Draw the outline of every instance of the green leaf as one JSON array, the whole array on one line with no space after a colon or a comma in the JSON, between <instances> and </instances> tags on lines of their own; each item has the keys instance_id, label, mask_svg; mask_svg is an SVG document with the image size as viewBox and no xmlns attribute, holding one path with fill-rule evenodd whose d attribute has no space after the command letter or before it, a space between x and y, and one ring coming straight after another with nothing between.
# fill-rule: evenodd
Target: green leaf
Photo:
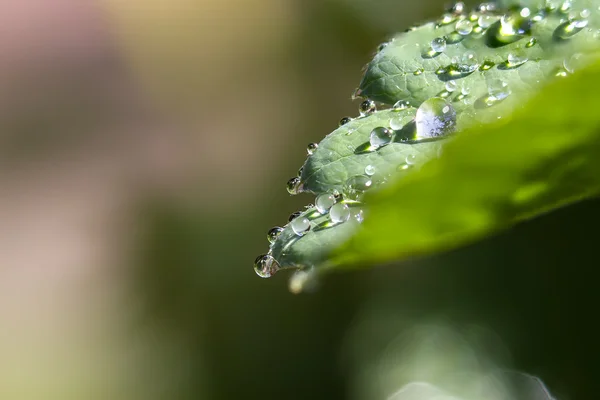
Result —
<instances>
[{"instance_id":1,"label":"green leaf","mask_svg":"<svg viewBox=\"0 0 600 400\"><path fill-rule=\"evenodd\" d=\"M398 35L371 60L357 92L358 95L388 104L403 100L416 107L427 99L437 96L444 92L446 82L453 81L461 89L467 90L471 95L456 105L456 111L460 114L464 111L471 113L488 93L491 82L499 80L507 83L514 93L527 93L533 85L563 71L563 62L577 53L589 53L598 51L595 29L600 28L600 14L595 9L584 28L573 31L565 30L566 13L552 12L537 19L533 13L528 17L522 17L519 10L504 14L485 14L492 25L485 31L477 33L477 21L471 23L474 30L470 35L461 35L456 32L456 20L431 22ZM443 52L432 51L432 40L443 40L446 44ZM577 1L569 11L580 10L592 1ZM513 56L529 61L517 66L508 60ZM522 34L508 34L506 26L522 30ZM500 23L503 16L506 24Z\"/></svg>"},{"instance_id":2,"label":"green leaf","mask_svg":"<svg viewBox=\"0 0 600 400\"><path fill-rule=\"evenodd\" d=\"M302 183L302 190L316 194L327 192L346 192L348 180L358 176L365 176L365 168L370 165L373 169L372 179L376 182L383 181L388 175L397 170L421 163L436 155L440 147L439 140L425 141L406 141L407 138L413 138L415 133L412 122L417 111L413 108L393 110L383 110L364 117L357 118L341 126L329 135L324 138L312 155L308 157L302 169L301 179ZM389 128L395 124L405 127L403 132L397 131L391 144L376 149L370 143L370 135L374 128L381 127Z\"/></svg>"},{"instance_id":3,"label":"green leaf","mask_svg":"<svg viewBox=\"0 0 600 400\"><path fill-rule=\"evenodd\" d=\"M374 263L400 259L456 247L512 225L522 219L529 218L600 192L600 118L597 111L600 105L600 64L595 64L567 78L556 81L546 87L522 109L488 126L467 130L445 146L442 157L431 161L419 171L409 175L376 193L367 193L365 200L369 207L362 229L331 258L334 264Z\"/></svg>"}]
</instances>

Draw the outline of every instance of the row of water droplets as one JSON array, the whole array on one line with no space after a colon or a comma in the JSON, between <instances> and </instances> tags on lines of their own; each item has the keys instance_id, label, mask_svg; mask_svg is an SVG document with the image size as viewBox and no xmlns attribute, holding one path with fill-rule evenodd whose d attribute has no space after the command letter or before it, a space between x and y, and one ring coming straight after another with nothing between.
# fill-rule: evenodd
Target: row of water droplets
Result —
<instances>
[{"instance_id":1,"label":"row of water droplets","mask_svg":"<svg viewBox=\"0 0 600 400\"><path fill-rule=\"evenodd\" d=\"M543 20L552 13L560 14L559 24L555 29L552 37L556 40L568 40L588 25L591 13L590 9L574 10L572 1L555 1L549 0L543 9L535 13L528 8L515 9L502 15L496 14L494 3L483 3L470 13L465 15L465 5L461 2L456 3L437 23L436 28L454 24L454 31L449 34L434 38L422 56L429 58L445 52L448 46L461 42L464 38L475 35L481 37L487 34L488 44L498 46L515 42L524 38L530 34L533 24ZM445 90L438 95L444 99L454 94L454 100L467 100L470 90L467 86L459 87L455 80L466 76L477 70L484 71L493 68L496 64L489 60L479 60L476 53L468 50L459 57L452 57L450 65L440 67L435 71L445 82ZM501 67L509 69L517 68L529 61L527 50L538 44L536 37L530 37L523 45L510 52ZM490 106L502 101L512 93L506 82L499 80L493 80L488 83L488 94L481 99L483 104ZM566 76L582 64L582 54L577 54L564 59L564 68L556 71L555 76ZM424 72L424 68L417 68L412 74L419 75ZM600 31L594 31L593 36L600 39Z\"/></svg>"}]
</instances>

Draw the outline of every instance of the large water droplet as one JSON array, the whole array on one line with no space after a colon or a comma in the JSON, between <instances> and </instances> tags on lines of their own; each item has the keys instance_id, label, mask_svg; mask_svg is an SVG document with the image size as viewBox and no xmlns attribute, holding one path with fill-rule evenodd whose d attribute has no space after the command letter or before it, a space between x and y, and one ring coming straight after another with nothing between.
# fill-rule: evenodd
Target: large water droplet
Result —
<instances>
[{"instance_id":1,"label":"large water droplet","mask_svg":"<svg viewBox=\"0 0 600 400\"><path fill-rule=\"evenodd\" d=\"M376 111L376 105L374 101L370 100L366 100L361 103L359 107L359 111L361 116L366 116L371 114Z\"/></svg>"},{"instance_id":2,"label":"large water droplet","mask_svg":"<svg viewBox=\"0 0 600 400\"><path fill-rule=\"evenodd\" d=\"M342 203L336 203L330 210L330 216L331 222L335 223L339 223L344 222L348 220L350 216L350 209L346 204Z\"/></svg>"},{"instance_id":3,"label":"large water droplet","mask_svg":"<svg viewBox=\"0 0 600 400\"><path fill-rule=\"evenodd\" d=\"M461 35L466 36L464 35L469 35L473 30L473 24L468 20L464 19L458 21L455 26L456 31Z\"/></svg>"},{"instance_id":4,"label":"large water droplet","mask_svg":"<svg viewBox=\"0 0 600 400\"><path fill-rule=\"evenodd\" d=\"M443 37L439 37L434 39L433 39L430 44L432 50L437 53L440 53L446 50L446 41Z\"/></svg>"},{"instance_id":5,"label":"large water droplet","mask_svg":"<svg viewBox=\"0 0 600 400\"><path fill-rule=\"evenodd\" d=\"M453 107L442 98L436 97L427 100L421 104L417 111L415 119L417 134L417 138L421 139L441 136L450 133L456 124L456 112Z\"/></svg>"},{"instance_id":6,"label":"large water droplet","mask_svg":"<svg viewBox=\"0 0 600 400\"><path fill-rule=\"evenodd\" d=\"M299 193L301 184L301 179L297 176L288 180L287 184L286 185L287 190L291 195L295 195Z\"/></svg>"},{"instance_id":7,"label":"large water droplet","mask_svg":"<svg viewBox=\"0 0 600 400\"><path fill-rule=\"evenodd\" d=\"M377 127L372 130L370 134L370 145L376 149L380 147L384 146L388 144L392 141L392 136L393 132L388 129L384 127Z\"/></svg>"},{"instance_id":8,"label":"large water droplet","mask_svg":"<svg viewBox=\"0 0 600 400\"><path fill-rule=\"evenodd\" d=\"M270 255L265 254L258 256L255 260L254 265L254 269L257 275L263 278L269 278L278 271L280 267L277 261Z\"/></svg>"},{"instance_id":9,"label":"large water droplet","mask_svg":"<svg viewBox=\"0 0 600 400\"><path fill-rule=\"evenodd\" d=\"M268 231L267 236L269 243L273 243L281 233L283 230L283 228L279 227L273 227Z\"/></svg>"},{"instance_id":10,"label":"large water droplet","mask_svg":"<svg viewBox=\"0 0 600 400\"><path fill-rule=\"evenodd\" d=\"M318 144L316 143L309 143L307 147L307 151L308 155L312 155L317 149L318 148Z\"/></svg>"},{"instance_id":11,"label":"large water droplet","mask_svg":"<svg viewBox=\"0 0 600 400\"><path fill-rule=\"evenodd\" d=\"M295 234L301 236L303 235L310 230L310 222L307 217L302 216L300 216L291 221L291 227Z\"/></svg>"},{"instance_id":12,"label":"large water droplet","mask_svg":"<svg viewBox=\"0 0 600 400\"><path fill-rule=\"evenodd\" d=\"M364 171L367 176L371 176L375 174L376 170L376 169L372 164L371 166L370 164L365 167Z\"/></svg>"},{"instance_id":13,"label":"large water droplet","mask_svg":"<svg viewBox=\"0 0 600 400\"><path fill-rule=\"evenodd\" d=\"M317 196L315 201L315 205L320 214L326 214L330 209L336 202L336 197L332 194L326 193L324 193Z\"/></svg>"},{"instance_id":14,"label":"large water droplet","mask_svg":"<svg viewBox=\"0 0 600 400\"><path fill-rule=\"evenodd\" d=\"M343 191L346 198L352 200L358 200L368 189L372 187L373 183L370 177L362 175L358 175L352 177L347 180L344 186Z\"/></svg>"},{"instance_id":15,"label":"large water droplet","mask_svg":"<svg viewBox=\"0 0 600 400\"><path fill-rule=\"evenodd\" d=\"M341 118L339 122L339 126L342 126L350 122L351 122L352 119L349 117L344 117L342 118Z\"/></svg>"}]
</instances>

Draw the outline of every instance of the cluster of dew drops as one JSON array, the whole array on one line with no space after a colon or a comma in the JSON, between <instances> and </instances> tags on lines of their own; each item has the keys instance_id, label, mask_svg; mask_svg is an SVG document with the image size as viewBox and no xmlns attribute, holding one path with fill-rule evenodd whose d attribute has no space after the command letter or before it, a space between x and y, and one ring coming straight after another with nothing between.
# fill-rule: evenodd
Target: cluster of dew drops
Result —
<instances>
[{"instance_id":1,"label":"cluster of dew drops","mask_svg":"<svg viewBox=\"0 0 600 400\"><path fill-rule=\"evenodd\" d=\"M512 43L527 37L524 45L510 52L502 66L509 69L518 68L529 61L527 50L535 46L538 42L536 38L530 36L533 25L543 20L550 14L556 14L560 16L559 24L552 34L555 40L568 40L587 27L592 13L590 9L575 10L574 0L547 0L544 8L534 13L527 7L515 9L503 14L498 14L494 3L483 3L467 13L463 2L457 2L437 21L436 27L448 26L454 24L454 31L446 35L433 38L423 56L431 57L444 53L448 47L460 42L470 36L480 37L487 35L488 40L500 45ZM445 78L445 90L438 96L445 98L457 94L453 99L467 101L470 90L467 86L459 87L456 80L477 70L486 71L494 67L495 63L490 60L478 59L476 52L468 50L458 57L452 57L450 64L437 69L435 73ZM495 79L488 82L488 94L481 99L484 105L493 106L506 98L512 93L508 83L500 79ZM559 77L566 76L582 66L584 57L581 53L576 53L563 60L563 65L554 72ZM600 39L600 31L588 28L595 39ZM425 71L419 67L412 74L419 75ZM379 45L378 51L385 49L390 42Z\"/></svg>"},{"instance_id":2,"label":"cluster of dew drops","mask_svg":"<svg viewBox=\"0 0 600 400\"><path fill-rule=\"evenodd\" d=\"M547 0L544 8L534 14L527 8L521 8L502 15L496 14L495 3L482 3L468 14L463 2L456 2L437 23L438 27L454 24L455 31L448 35L434 38L429 45L428 56L443 53L447 47L470 35L481 35L494 26L494 39L507 44L521 39L530 33L533 24L542 20L550 13L559 13L564 16L553 33L554 37L566 40L587 27L591 10L572 11L573 0ZM422 140L446 135L453 131L456 121L456 112L446 98L457 91L456 99L463 100L469 95L469 89L465 87L459 88L454 79L445 82L445 90L440 96L428 99L418 107L414 119L405 115L390 118L389 127L376 127L371 131L369 139L371 151L377 150L393 142L397 133L410 123L414 123L414 135L399 140ZM343 194L336 190L316 196L314 207L316 211L295 212L289 216L288 224L271 228L266 235L271 246L288 225L296 236L301 237L311 230L310 212L328 216L330 225L342 224L352 219L360 223L365 219L360 198L364 192L374 186L373 176L377 169L372 165L366 165L363 175L351 177L344 186ZM439 68L436 73L458 78L469 74L477 70L484 71L491 69L495 64L488 60L478 60L476 52L467 51L460 57L453 57L450 66ZM484 99L486 106L491 106L507 98L512 93L507 83L501 80L492 80L488 86L488 94ZM270 252L259 256L254 262L254 270L260 277L269 278L280 269L280 265ZM519 49L508 54L505 67L516 68L526 63L529 59L525 51ZM582 54L575 54L563 62L564 69L557 70L556 76L566 76L581 65ZM288 193L295 195L302 191L301 170L287 182ZM359 107L359 119L373 114L378 108L373 100L364 100ZM392 107L392 111L401 111L410 107L409 102L400 100ZM406 169L415 163L415 155L409 155L400 169ZM538 44L535 37L529 37L523 48L528 49ZM308 157L318 150L318 144L310 143L307 147ZM339 122L339 127L350 123L354 118L344 117ZM390 43L383 43L377 50L382 51ZM594 38L600 39L600 31L593 32ZM413 72L417 76L425 71L419 69ZM313 209L312 204L306 209Z\"/></svg>"}]
</instances>

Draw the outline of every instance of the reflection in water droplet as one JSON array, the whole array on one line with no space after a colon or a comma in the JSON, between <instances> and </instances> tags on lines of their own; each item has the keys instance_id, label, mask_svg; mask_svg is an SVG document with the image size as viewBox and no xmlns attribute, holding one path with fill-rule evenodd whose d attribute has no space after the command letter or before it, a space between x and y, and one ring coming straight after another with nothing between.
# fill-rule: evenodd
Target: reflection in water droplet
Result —
<instances>
[{"instance_id":1,"label":"reflection in water droplet","mask_svg":"<svg viewBox=\"0 0 600 400\"><path fill-rule=\"evenodd\" d=\"M495 64L491 61L487 60L483 62L479 68L482 71L486 71L494 67Z\"/></svg>"},{"instance_id":2,"label":"reflection in water droplet","mask_svg":"<svg viewBox=\"0 0 600 400\"><path fill-rule=\"evenodd\" d=\"M344 222L348 220L350 216L350 209L346 204L342 203L336 203L330 210L330 216L331 222L335 223L339 223Z\"/></svg>"},{"instance_id":3,"label":"reflection in water droplet","mask_svg":"<svg viewBox=\"0 0 600 400\"><path fill-rule=\"evenodd\" d=\"M486 99L486 105L491 106L503 100L508 97L512 93L506 82L498 79L494 79L488 83L488 96Z\"/></svg>"},{"instance_id":4,"label":"reflection in water droplet","mask_svg":"<svg viewBox=\"0 0 600 400\"><path fill-rule=\"evenodd\" d=\"M339 122L339 126L342 126L350 122L351 122L352 119L349 117L344 117L342 118L341 118Z\"/></svg>"},{"instance_id":5,"label":"reflection in water droplet","mask_svg":"<svg viewBox=\"0 0 600 400\"><path fill-rule=\"evenodd\" d=\"M393 106L393 110L396 111L403 110L409 108L410 105L409 105L408 101L404 100L398 100Z\"/></svg>"},{"instance_id":6,"label":"reflection in water droplet","mask_svg":"<svg viewBox=\"0 0 600 400\"><path fill-rule=\"evenodd\" d=\"M417 138L421 139L441 136L450 133L456 123L456 110L442 98L436 97L427 100L421 104L417 111L415 119L417 134Z\"/></svg>"},{"instance_id":7,"label":"reflection in water droplet","mask_svg":"<svg viewBox=\"0 0 600 400\"><path fill-rule=\"evenodd\" d=\"M312 155L317 149L318 148L318 144L316 143L309 143L307 147L307 151L308 155Z\"/></svg>"},{"instance_id":8,"label":"reflection in water droplet","mask_svg":"<svg viewBox=\"0 0 600 400\"><path fill-rule=\"evenodd\" d=\"M430 44L432 50L438 53L445 51L446 47L446 41L443 37L439 37L434 39L433 39Z\"/></svg>"},{"instance_id":9,"label":"reflection in water droplet","mask_svg":"<svg viewBox=\"0 0 600 400\"><path fill-rule=\"evenodd\" d=\"M297 176L288 180L286 187L288 192L292 195L295 195L299 193L301 182L300 178Z\"/></svg>"},{"instance_id":10,"label":"reflection in water droplet","mask_svg":"<svg viewBox=\"0 0 600 400\"><path fill-rule=\"evenodd\" d=\"M566 71L570 73L573 73L584 65L585 59L584 55L581 53L577 53L570 56L572 57L567 58L563 61L563 65Z\"/></svg>"},{"instance_id":11,"label":"reflection in water droplet","mask_svg":"<svg viewBox=\"0 0 600 400\"><path fill-rule=\"evenodd\" d=\"M369 164L365 167L364 171L366 175L371 176L375 174L376 170L374 166Z\"/></svg>"},{"instance_id":12,"label":"reflection in water droplet","mask_svg":"<svg viewBox=\"0 0 600 400\"><path fill-rule=\"evenodd\" d=\"M254 264L254 269L258 276L262 278L268 278L277 272L280 268L278 263L271 255L265 254L266 255L261 255L256 258Z\"/></svg>"},{"instance_id":13,"label":"reflection in water droplet","mask_svg":"<svg viewBox=\"0 0 600 400\"><path fill-rule=\"evenodd\" d=\"M268 231L267 236L269 243L274 243L277 238L283 230L283 228L279 227L273 227Z\"/></svg>"},{"instance_id":14,"label":"reflection in water droplet","mask_svg":"<svg viewBox=\"0 0 600 400\"><path fill-rule=\"evenodd\" d=\"M473 24L468 20L464 19L458 21L455 26L456 32L463 36L468 35L472 32L473 28Z\"/></svg>"},{"instance_id":15,"label":"reflection in water droplet","mask_svg":"<svg viewBox=\"0 0 600 400\"><path fill-rule=\"evenodd\" d=\"M336 203L336 199L334 195L332 194L327 193L323 193L323 194L318 195L315 201L315 205L319 213L324 214L326 214L332 206Z\"/></svg>"},{"instance_id":16,"label":"reflection in water droplet","mask_svg":"<svg viewBox=\"0 0 600 400\"><path fill-rule=\"evenodd\" d=\"M459 61L458 68L461 73L470 73L474 71L478 68L478 63L477 58L475 52L471 51L466 51L461 57Z\"/></svg>"},{"instance_id":17,"label":"reflection in water droplet","mask_svg":"<svg viewBox=\"0 0 600 400\"><path fill-rule=\"evenodd\" d=\"M347 180L344 186L343 190L345 198L352 200L358 200L368 189L372 187L373 183L370 177L362 175L358 175L352 177Z\"/></svg>"},{"instance_id":18,"label":"reflection in water droplet","mask_svg":"<svg viewBox=\"0 0 600 400\"><path fill-rule=\"evenodd\" d=\"M291 227L295 234L301 236L303 235L310 230L310 222L307 217L302 216L300 216L296 218L291 222Z\"/></svg>"},{"instance_id":19,"label":"reflection in water droplet","mask_svg":"<svg viewBox=\"0 0 600 400\"><path fill-rule=\"evenodd\" d=\"M526 62L528 61L528 57L526 56L524 52L520 51L517 50L508 54L507 61L507 66L511 68L517 67L522 65Z\"/></svg>"},{"instance_id":20,"label":"reflection in water droplet","mask_svg":"<svg viewBox=\"0 0 600 400\"><path fill-rule=\"evenodd\" d=\"M570 38L582 30L587 24L587 20L574 20L570 21L567 21L559 25L558 26L553 33L553 36L556 38L565 40Z\"/></svg>"},{"instance_id":21,"label":"reflection in water droplet","mask_svg":"<svg viewBox=\"0 0 600 400\"><path fill-rule=\"evenodd\" d=\"M384 146L388 144L392 141L392 134L393 132L388 129L384 127L377 127L372 130L370 136L370 145L376 149L380 147Z\"/></svg>"},{"instance_id":22,"label":"reflection in water droplet","mask_svg":"<svg viewBox=\"0 0 600 400\"><path fill-rule=\"evenodd\" d=\"M357 211L353 213L353 216L355 220L359 223L362 223L364 220L364 212L362 209L358 209Z\"/></svg>"},{"instance_id":23,"label":"reflection in water droplet","mask_svg":"<svg viewBox=\"0 0 600 400\"><path fill-rule=\"evenodd\" d=\"M445 84L445 90L448 92L453 92L457 89L457 85L455 81L447 81Z\"/></svg>"},{"instance_id":24,"label":"reflection in water droplet","mask_svg":"<svg viewBox=\"0 0 600 400\"><path fill-rule=\"evenodd\" d=\"M359 111L361 116L366 116L376 111L376 106L374 101L370 100L366 100L361 103L359 107Z\"/></svg>"},{"instance_id":25,"label":"reflection in water droplet","mask_svg":"<svg viewBox=\"0 0 600 400\"><path fill-rule=\"evenodd\" d=\"M487 14L481 14L478 19L478 25L482 28L487 28L493 24L497 19L497 17Z\"/></svg>"}]
</instances>

